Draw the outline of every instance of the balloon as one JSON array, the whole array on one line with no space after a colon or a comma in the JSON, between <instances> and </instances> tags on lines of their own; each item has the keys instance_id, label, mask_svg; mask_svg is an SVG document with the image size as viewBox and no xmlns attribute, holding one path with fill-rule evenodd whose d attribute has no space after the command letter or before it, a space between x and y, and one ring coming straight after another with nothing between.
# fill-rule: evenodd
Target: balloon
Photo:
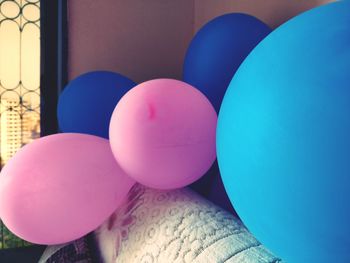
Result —
<instances>
[{"instance_id":1,"label":"balloon","mask_svg":"<svg viewBox=\"0 0 350 263\"><path fill-rule=\"evenodd\" d=\"M103 137L108 139L108 133L110 118L115 107L120 98L129 90L136 85L133 81L117 73L105 71L94 71L82 75L71 81L63 91L59 98L57 112L59 127L62 132L84 133Z\"/></svg>"},{"instance_id":2,"label":"balloon","mask_svg":"<svg viewBox=\"0 0 350 263\"><path fill-rule=\"evenodd\" d=\"M217 135L218 160L225 187L236 210L250 231L273 252L288 262L350 262L350 134L350 14L350 1L339 1L304 13L285 23L261 42L247 58L235 75L225 96L219 116Z\"/></svg>"},{"instance_id":3,"label":"balloon","mask_svg":"<svg viewBox=\"0 0 350 263\"><path fill-rule=\"evenodd\" d=\"M48 136L36 140L20 149L1 171L0 182L0 213L1 219L14 234L30 242L40 244L55 244L68 242L81 237L98 227L121 203L134 183L120 168L113 157L108 140L95 136L80 134L71 134L67 133Z\"/></svg>"},{"instance_id":4,"label":"balloon","mask_svg":"<svg viewBox=\"0 0 350 263\"><path fill-rule=\"evenodd\" d=\"M271 32L270 28L258 19L249 15L238 13L231 13L216 18L211 21L202 27L195 36L190 45L186 54L184 63L183 80L197 88L207 96L218 113L223 97L231 79L242 62L255 46L265 37Z\"/></svg>"},{"instance_id":5,"label":"balloon","mask_svg":"<svg viewBox=\"0 0 350 263\"><path fill-rule=\"evenodd\" d=\"M177 188L185 186L200 178L210 167L216 158L215 139L217 116L215 110L205 96L191 86L183 82L170 79L157 79L140 84L127 93L120 101L113 112L110 125L110 142L115 158L128 175L133 177L136 181L152 188L167 189Z\"/></svg>"},{"instance_id":6,"label":"balloon","mask_svg":"<svg viewBox=\"0 0 350 263\"><path fill-rule=\"evenodd\" d=\"M213 179L210 185L209 193L207 197L208 200L219 206L227 211L228 211L236 216L238 216L237 215L228 197L221 178L220 174L215 174L217 175L212 177Z\"/></svg>"}]
</instances>

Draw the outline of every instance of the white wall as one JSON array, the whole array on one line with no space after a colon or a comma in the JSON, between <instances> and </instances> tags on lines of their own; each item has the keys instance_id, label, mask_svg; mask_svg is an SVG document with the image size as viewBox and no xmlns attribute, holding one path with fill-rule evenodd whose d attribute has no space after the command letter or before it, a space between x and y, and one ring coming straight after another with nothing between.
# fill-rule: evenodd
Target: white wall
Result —
<instances>
[{"instance_id":1,"label":"white wall","mask_svg":"<svg viewBox=\"0 0 350 263\"><path fill-rule=\"evenodd\" d=\"M102 69L115 71L126 75L138 82L158 77L165 77L180 78L182 61L187 47L193 33L193 1L185 0L72 0L68 2L68 22L69 34L68 39L69 53L68 64L69 78L71 79L84 72L92 70Z\"/></svg>"},{"instance_id":2,"label":"white wall","mask_svg":"<svg viewBox=\"0 0 350 263\"><path fill-rule=\"evenodd\" d=\"M183 58L188 45L194 33L205 23L216 16L231 12L243 12L256 16L274 28L297 14L320 4L331 2L331 0L98 0L72 0L68 2L69 16L69 78L71 79L87 71L102 69L115 71L126 75L138 82L159 77L181 78Z\"/></svg>"}]
</instances>

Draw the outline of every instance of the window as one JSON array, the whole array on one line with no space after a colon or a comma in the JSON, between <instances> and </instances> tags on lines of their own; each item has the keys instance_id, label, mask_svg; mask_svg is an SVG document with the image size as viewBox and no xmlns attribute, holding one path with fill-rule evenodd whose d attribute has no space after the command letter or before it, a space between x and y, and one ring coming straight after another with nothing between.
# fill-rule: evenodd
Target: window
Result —
<instances>
[{"instance_id":1,"label":"window","mask_svg":"<svg viewBox=\"0 0 350 263\"><path fill-rule=\"evenodd\" d=\"M1 167L15 154L20 147L32 141L40 136L40 1L36 0L1 0L0 3L0 135L0 153ZM0 239L0 248L5 248L25 245L26 243L16 238L1 224Z\"/></svg>"},{"instance_id":2,"label":"window","mask_svg":"<svg viewBox=\"0 0 350 263\"><path fill-rule=\"evenodd\" d=\"M65 33L66 1L60 0L0 0L0 168L24 145L43 135L57 132L56 108L57 97L66 80L65 63ZM0 249L29 245L29 244L13 236L0 221Z\"/></svg>"},{"instance_id":3,"label":"window","mask_svg":"<svg viewBox=\"0 0 350 263\"><path fill-rule=\"evenodd\" d=\"M0 121L0 158L2 167L15 153L19 147L26 144L40 136L40 2L37 0L2 0L0 6ZM11 139L14 136L16 140Z\"/></svg>"}]
</instances>

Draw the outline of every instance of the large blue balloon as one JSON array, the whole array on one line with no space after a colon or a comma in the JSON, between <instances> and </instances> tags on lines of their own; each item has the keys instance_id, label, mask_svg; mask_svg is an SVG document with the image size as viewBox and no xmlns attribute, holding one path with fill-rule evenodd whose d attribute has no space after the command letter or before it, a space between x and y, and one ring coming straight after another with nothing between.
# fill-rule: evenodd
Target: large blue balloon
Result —
<instances>
[{"instance_id":1,"label":"large blue balloon","mask_svg":"<svg viewBox=\"0 0 350 263\"><path fill-rule=\"evenodd\" d=\"M234 74L242 62L255 46L265 37L271 32L270 28L262 22L256 18L245 14L237 13L232 13L221 16L214 19L201 28L195 36L190 45L185 58L184 64L183 77L184 81L196 87L204 93L212 103L218 113L225 92Z\"/></svg>"},{"instance_id":2,"label":"large blue balloon","mask_svg":"<svg viewBox=\"0 0 350 263\"><path fill-rule=\"evenodd\" d=\"M255 48L238 70L224 98L218 121L217 140L218 160L224 183L234 207L246 225L256 237L276 254L291 263L309 263L350 262L350 11L350 1L339 1L301 14L283 25L273 32Z\"/></svg>"},{"instance_id":3,"label":"large blue balloon","mask_svg":"<svg viewBox=\"0 0 350 263\"><path fill-rule=\"evenodd\" d=\"M59 98L57 113L60 130L63 132L84 133L103 137L108 139L109 122L114 109L121 97L129 90L136 85L133 81L117 73L105 71L94 71L82 75L73 80L68 84Z\"/></svg>"}]
</instances>

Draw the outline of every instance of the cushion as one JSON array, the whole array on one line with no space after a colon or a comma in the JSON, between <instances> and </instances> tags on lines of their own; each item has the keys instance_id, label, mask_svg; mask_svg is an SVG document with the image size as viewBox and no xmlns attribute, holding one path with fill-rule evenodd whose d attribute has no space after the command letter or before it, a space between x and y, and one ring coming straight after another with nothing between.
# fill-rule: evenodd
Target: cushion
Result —
<instances>
[{"instance_id":1,"label":"cushion","mask_svg":"<svg viewBox=\"0 0 350 263\"><path fill-rule=\"evenodd\" d=\"M104 223L94 232L102 257L106 263L123 262L136 262L145 263L156 262L160 263L167 262L183 263L192 262L205 263L226 262L255 263L260 262L265 263L280 262L280 260L259 243L246 229L238 219L228 212L206 200L191 190L187 188L169 191L154 190L137 184L131 190L123 205Z\"/></svg>"}]
</instances>

